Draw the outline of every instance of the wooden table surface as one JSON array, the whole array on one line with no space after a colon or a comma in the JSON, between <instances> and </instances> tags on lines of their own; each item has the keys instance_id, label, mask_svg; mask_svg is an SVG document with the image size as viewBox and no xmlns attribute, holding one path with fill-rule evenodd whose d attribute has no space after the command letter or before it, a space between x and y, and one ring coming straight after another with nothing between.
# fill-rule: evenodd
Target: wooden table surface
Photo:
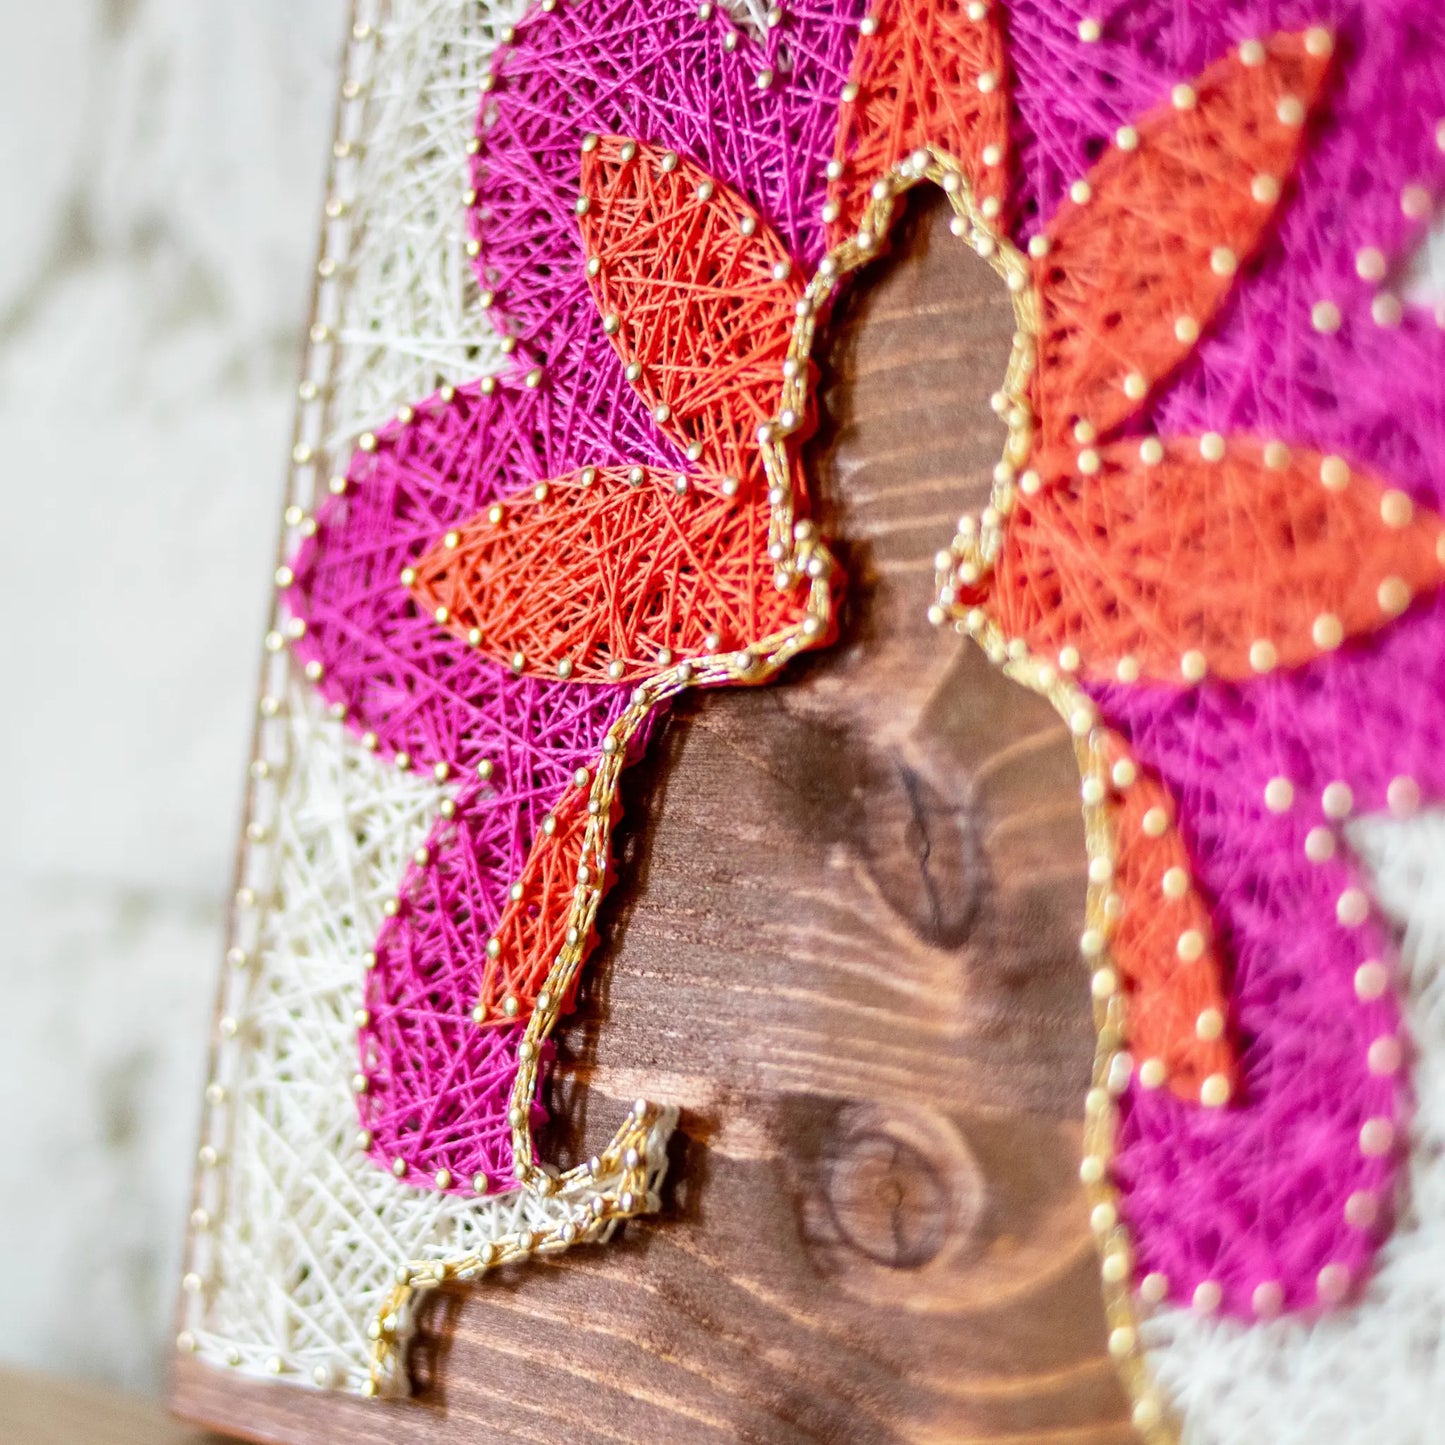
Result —
<instances>
[{"instance_id":1,"label":"wooden table surface","mask_svg":"<svg viewBox=\"0 0 1445 1445\"><path fill-rule=\"evenodd\" d=\"M682 1106L662 1215L630 1224L614 1243L519 1267L432 1301L414 1360L417 1396L379 1405L240 1380L187 1359L177 1369L174 1403L187 1416L261 1441L452 1445L463 1441L1046 1442L1110 1445L1134 1439L1105 1343L1096 1266L1077 1169L1092 1042L1086 974L1077 954L1086 878L1077 771L1064 727L1042 701L1006 682L968 641L926 623L933 560L960 512L981 507L1004 434L987 401L1001 378L1014 318L998 278L948 233L944 208L924 200L887 258L872 267L830 326L821 382L824 417L809 457L818 511L850 577L841 643L768 687L684 698L657 748L628 776L620 874L578 1013L565 1030L550 1099L559 1118L543 1154L569 1164L605 1139L635 1094Z\"/></svg>"}]
</instances>

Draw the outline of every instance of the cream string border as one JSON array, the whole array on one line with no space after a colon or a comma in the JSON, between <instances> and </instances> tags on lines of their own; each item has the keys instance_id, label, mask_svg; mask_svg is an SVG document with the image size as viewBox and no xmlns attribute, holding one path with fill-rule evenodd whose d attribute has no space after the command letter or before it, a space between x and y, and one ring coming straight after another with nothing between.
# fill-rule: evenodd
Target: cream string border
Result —
<instances>
[{"instance_id":1,"label":"cream string border","mask_svg":"<svg viewBox=\"0 0 1445 1445\"><path fill-rule=\"evenodd\" d=\"M575 1203L574 1219L550 1229L508 1236L467 1255L400 1266L396 1285L370 1328L373 1360L366 1394L394 1389L419 1294L449 1281L475 1278L494 1266L601 1238L620 1221L659 1206L646 1184L659 1168L656 1153L676 1114L639 1099L603 1153L559 1176L534 1164L530 1104L537 1091L540 1048L560 1020L560 1004L585 960L585 946L602 900L618 786L630 742L655 706L691 687L766 683L798 653L818 646L828 636L833 610L830 580L836 564L809 521L796 519L788 446L808 411L807 373L818 322L841 279L875 258L903 193L927 179L942 188L955 213L951 225L1006 283L1017 323L1003 388L1008 435L988 506L978 524L963 518L949 549L938 557L938 600L929 610L930 620L971 636L1005 675L1047 699L1069 726L1085 787L1083 807L1090 872L1086 902L1085 957L1093 965L1106 953L1112 923L1107 901L1115 840L1105 807L1110 773L1128 753L1121 739L1100 725L1091 700L1053 666L1034 657L975 609L960 615L950 583L961 561L987 571L1003 543L1003 522L1013 507L1017 470L1029 456L1035 424L1026 389L1036 361L1040 308L1028 263L976 202L955 159L932 147L916 151L875 184L858 232L823 257L797 306L778 414L758 431L772 508L768 552L780 590L807 583L806 614L800 623L739 651L677 664L641 684L605 739L589 792L589 816L566 937L525 1031L509 1112L518 1187ZM1125 1050L1125 1000L1117 988L1093 989L1096 1042L1092 1086L1086 1097L1085 1155L1081 1168L1100 1256L1109 1349L1132 1403L1133 1423L1150 1445L1171 1445L1179 1437L1144 1361L1131 1282L1132 1251L1109 1174L1117 1123L1115 1099L1128 1082L1133 1064Z\"/></svg>"}]
</instances>

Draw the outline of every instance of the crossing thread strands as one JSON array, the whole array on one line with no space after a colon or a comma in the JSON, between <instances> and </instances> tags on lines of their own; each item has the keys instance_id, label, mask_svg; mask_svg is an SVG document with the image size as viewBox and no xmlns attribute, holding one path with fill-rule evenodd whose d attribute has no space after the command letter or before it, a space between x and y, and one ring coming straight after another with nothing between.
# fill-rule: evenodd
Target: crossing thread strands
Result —
<instances>
[{"instance_id":1,"label":"crossing thread strands","mask_svg":"<svg viewBox=\"0 0 1445 1445\"><path fill-rule=\"evenodd\" d=\"M590 291L631 383L651 410L653 421L706 473L732 478L745 492L763 480L756 432L771 422L777 407L778 382L804 283L782 239L745 199L694 162L662 147L613 136L587 136L583 141L579 227L586 250Z\"/></svg>"},{"instance_id":2,"label":"crossing thread strands","mask_svg":"<svg viewBox=\"0 0 1445 1445\"><path fill-rule=\"evenodd\" d=\"M1182 660L1210 675L1241 683L1274 668L1307 664L1351 638L1378 630L1440 584L1445 572L1445 546L1439 516L1348 465L1337 455L1218 436L1156 440L1157 457L1135 439L1097 448L1098 471L1046 491L1020 515L998 565L998 601L1007 629L1047 656L1074 645L1086 674L1106 680L1126 676L1174 685L1186 679ZM1155 503L1164 488L1171 502L1166 510Z\"/></svg>"},{"instance_id":3,"label":"crossing thread strands","mask_svg":"<svg viewBox=\"0 0 1445 1445\"><path fill-rule=\"evenodd\" d=\"M1198 1101L1207 1089L1224 1087L1232 1096L1238 1083L1233 1051L1226 1037L1228 1007L1223 988L1225 973L1207 907L1192 884L1192 872L1172 798L1153 776L1142 770L1115 737L1109 778L1116 791L1108 803L1114 848L1112 886L1123 907L1109 940L1109 955L1131 987L1128 999L1128 1045L1152 1076L1162 1064L1165 1082L1181 1097Z\"/></svg>"},{"instance_id":4,"label":"crossing thread strands","mask_svg":"<svg viewBox=\"0 0 1445 1445\"><path fill-rule=\"evenodd\" d=\"M508 499L497 522L488 517L452 532L414 568L416 595L423 615L436 619L463 645L475 647L499 666L553 679L635 682L658 670L658 661L741 648L797 619L795 599L772 588L766 553L769 513L755 486L747 498L728 497L714 479L645 468L592 468Z\"/></svg>"},{"instance_id":5,"label":"crossing thread strands","mask_svg":"<svg viewBox=\"0 0 1445 1445\"><path fill-rule=\"evenodd\" d=\"M1008 196L1010 111L1003 27L980 15L976 0L940 0L936 4L879 6L866 22L849 88L842 96L825 215L830 249L857 232L869 195L866 183L920 147L933 147L958 162L984 219L1002 220Z\"/></svg>"},{"instance_id":6,"label":"crossing thread strands","mask_svg":"<svg viewBox=\"0 0 1445 1445\"><path fill-rule=\"evenodd\" d=\"M1179 73L1166 101L1128 119L1084 176L1072 183L1046 224L1047 247L1034 247L1036 276L1045 298L1040 408L1047 442L1068 445L1081 422L1102 436L1136 410L1137 403L1176 368L1239 280L1239 273L1268 235L1294 175L1335 56L1333 36L1321 28L1277 35L1267 26L1250 43L1214 57L1199 74Z\"/></svg>"}]
</instances>

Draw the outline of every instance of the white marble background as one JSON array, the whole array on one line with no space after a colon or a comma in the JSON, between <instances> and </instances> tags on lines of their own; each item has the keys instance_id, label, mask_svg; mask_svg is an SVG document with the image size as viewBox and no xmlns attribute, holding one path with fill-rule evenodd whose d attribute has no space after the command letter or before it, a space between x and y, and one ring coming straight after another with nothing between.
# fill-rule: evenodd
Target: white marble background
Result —
<instances>
[{"instance_id":1,"label":"white marble background","mask_svg":"<svg viewBox=\"0 0 1445 1445\"><path fill-rule=\"evenodd\" d=\"M0 594L6 621L0 628L0 972L6 995L0 1030L0 1281L0 1359L155 1390L162 1384L226 887L229 879L302 330L346 0L0 0Z\"/></svg>"}]
</instances>

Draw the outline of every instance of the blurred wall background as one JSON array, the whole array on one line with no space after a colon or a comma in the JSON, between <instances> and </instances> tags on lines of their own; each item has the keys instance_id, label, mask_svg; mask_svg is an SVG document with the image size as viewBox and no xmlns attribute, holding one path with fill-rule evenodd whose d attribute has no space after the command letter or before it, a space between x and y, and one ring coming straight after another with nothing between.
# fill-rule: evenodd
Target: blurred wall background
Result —
<instances>
[{"instance_id":1,"label":"blurred wall background","mask_svg":"<svg viewBox=\"0 0 1445 1445\"><path fill-rule=\"evenodd\" d=\"M241 792L297 366L346 10L345 0L0 0L6 43L0 47L0 578L0 975L6 989L0 1024L0 1273L8 1306L0 1317L0 1359L156 1390L165 1367L220 937Z\"/></svg>"}]
</instances>

